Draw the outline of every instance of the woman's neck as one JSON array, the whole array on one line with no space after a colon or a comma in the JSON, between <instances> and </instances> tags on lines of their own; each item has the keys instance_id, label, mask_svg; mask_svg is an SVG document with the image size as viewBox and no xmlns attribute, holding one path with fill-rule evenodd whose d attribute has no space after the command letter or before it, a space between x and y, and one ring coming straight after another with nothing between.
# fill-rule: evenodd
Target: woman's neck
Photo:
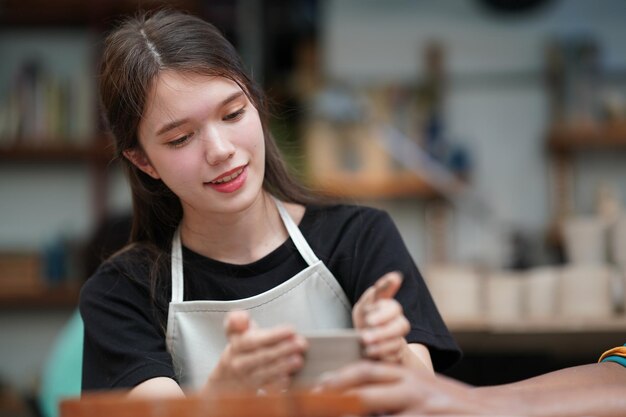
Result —
<instances>
[{"instance_id":1,"label":"woman's neck","mask_svg":"<svg viewBox=\"0 0 626 417\"><path fill-rule=\"evenodd\" d=\"M269 194L262 192L252 205L242 212L213 215L209 216L186 212L183 218L181 229L181 238L184 245L195 252L205 256L222 262L242 265L251 263L265 256L284 243L288 236L287 232L282 222L276 205Z\"/></svg>"}]
</instances>

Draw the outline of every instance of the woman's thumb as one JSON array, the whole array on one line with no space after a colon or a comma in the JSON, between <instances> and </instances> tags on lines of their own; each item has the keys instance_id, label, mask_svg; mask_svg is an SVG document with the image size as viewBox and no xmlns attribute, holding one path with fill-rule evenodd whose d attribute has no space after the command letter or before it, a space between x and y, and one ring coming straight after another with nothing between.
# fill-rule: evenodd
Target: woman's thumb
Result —
<instances>
[{"instance_id":1,"label":"woman's thumb","mask_svg":"<svg viewBox=\"0 0 626 417\"><path fill-rule=\"evenodd\" d=\"M246 332L250 327L250 318L249 314L245 311L232 311L227 313L224 321L224 327L227 335L240 334Z\"/></svg>"},{"instance_id":2,"label":"woman's thumb","mask_svg":"<svg viewBox=\"0 0 626 417\"><path fill-rule=\"evenodd\" d=\"M386 274L377 280L374 285L375 291L375 300L384 299L389 299L393 298L399 289L403 281L403 277L401 273L397 271L393 271Z\"/></svg>"}]
</instances>

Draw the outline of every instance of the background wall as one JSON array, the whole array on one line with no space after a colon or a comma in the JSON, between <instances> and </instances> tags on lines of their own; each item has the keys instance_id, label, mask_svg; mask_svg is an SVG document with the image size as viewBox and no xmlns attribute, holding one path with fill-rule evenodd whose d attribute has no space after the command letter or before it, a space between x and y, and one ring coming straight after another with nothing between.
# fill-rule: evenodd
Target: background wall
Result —
<instances>
[{"instance_id":1,"label":"background wall","mask_svg":"<svg viewBox=\"0 0 626 417\"><path fill-rule=\"evenodd\" d=\"M422 52L428 41L438 39L444 42L450 83L446 100L446 133L454 141L466 145L474 159L474 170L470 188L492 209L489 218L478 218L461 209L453 231L454 259L461 261L478 260L494 266L507 265L509 228L539 235L544 232L550 219L549 177L545 137L549 122L548 99L543 76L545 43L553 36L591 34L601 46L602 64L609 75L626 70L626 27L622 24L626 13L626 3L621 1L589 2L582 0L555 1L531 14L511 17L497 16L483 8L478 1L446 0L433 2L400 0L381 1L369 0L337 0L322 3L321 34L324 72L327 78L339 83L360 84L387 82L415 82L423 73ZM616 180L626 175L626 165L620 155L604 156L581 159L577 166L585 175L579 175L574 195L576 211L589 214L594 208L595 190L602 181L612 183L626 197L626 182ZM606 88L618 86L624 91L626 77L611 77ZM412 248L418 261L424 261L424 247L417 245ZM423 217L423 206L416 202L415 217ZM493 220L504 223L508 229L493 228Z\"/></svg>"}]
</instances>

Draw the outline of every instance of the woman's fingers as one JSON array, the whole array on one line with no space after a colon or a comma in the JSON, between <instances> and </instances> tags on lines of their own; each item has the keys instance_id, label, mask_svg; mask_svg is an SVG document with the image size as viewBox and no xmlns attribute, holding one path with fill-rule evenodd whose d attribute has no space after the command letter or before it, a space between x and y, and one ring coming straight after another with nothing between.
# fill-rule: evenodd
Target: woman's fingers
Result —
<instances>
[{"instance_id":1,"label":"woman's fingers","mask_svg":"<svg viewBox=\"0 0 626 417\"><path fill-rule=\"evenodd\" d=\"M399 316L403 316L403 310L401 305L396 300L390 299L384 299L375 303L370 311L366 315L365 319L367 327L374 327L383 325Z\"/></svg>"},{"instance_id":2,"label":"woman's fingers","mask_svg":"<svg viewBox=\"0 0 626 417\"><path fill-rule=\"evenodd\" d=\"M384 340L376 343L366 344L365 347L365 355L369 358L375 360L379 360L390 363L403 363L405 353L408 346L404 337L395 337L395 338Z\"/></svg>"},{"instance_id":3,"label":"woman's fingers","mask_svg":"<svg viewBox=\"0 0 626 417\"><path fill-rule=\"evenodd\" d=\"M386 324L374 327L368 328L362 332L362 339L365 344L368 345L381 342L389 339L403 337L410 331L410 325L407 319L403 316L399 316Z\"/></svg>"},{"instance_id":4,"label":"woman's fingers","mask_svg":"<svg viewBox=\"0 0 626 417\"><path fill-rule=\"evenodd\" d=\"M365 346L365 352L368 358L394 363L401 362L406 344L404 337L410 330L410 324L402 313L402 309L399 304L394 300L380 300L378 308L367 317L368 327L362 331L362 339Z\"/></svg>"},{"instance_id":5,"label":"woman's fingers","mask_svg":"<svg viewBox=\"0 0 626 417\"><path fill-rule=\"evenodd\" d=\"M224 321L224 325L225 331L228 337L235 334L241 334L248 330L251 325L251 321L249 315L246 311L233 311L226 314Z\"/></svg>"},{"instance_id":6,"label":"woman's fingers","mask_svg":"<svg viewBox=\"0 0 626 417\"><path fill-rule=\"evenodd\" d=\"M289 326L280 326L266 329L262 328L254 329L241 334L234 335L229 338L232 348L237 352L247 352L254 351L263 347L273 346L285 340L291 339L295 337L295 331Z\"/></svg>"},{"instance_id":7,"label":"woman's fingers","mask_svg":"<svg viewBox=\"0 0 626 417\"><path fill-rule=\"evenodd\" d=\"M244 374L258 368L271 367L273 363L282 359L294 356L302 356L306 348L306 343L302 337L297 337L285 340L272 346L259 346L257 349L245 352L236 352L239 354L232 360L232 366L238 374Z\"/></svg>"},{"instance_id":8,"label":"woman's fingers","mask_svg":"<svg viewBox=\"0 0 626 417\"><path fill-rule=\"evenodd\" d=\"M376 300L387 299L393 298L399 289L403 281L403 277L401 273L397 271L392 271L379 278L374 285L375 291L375 296Z\"/></svg>"},{"instance_id":9,"label":"woman's fingers","mask_svg":"<svg viewBox=\"0 0 626 417\"><path fill-rule=\"evenodd\" d=\"M380 278L370 287L364 292L355 305L353 311L353 321L356 328L360 329L371 326L368 323L368 316L374 311L378 309L378 305L381 301L392 300L402 283L402 273L395 271L385 274Z\"/></svg>"},{"instance_id":10,"label":"woman's fingers","mask_svg":"<svg viewBox=\"0 0 626 417\"><path fill-rule=\"evenodd\" d=\"M367 314L367 310L372 308L375 298L376 291L373 285L363 293L355 305L353 309L353 320L355 328L362 328L366 326L365 321Z\"/></svg>"},{"instance_id":11,"label":"woman's fingers","mask_svg":"<svg viewBox=\"0 0 626 417\"><path fill-rule=\"evenodd\" d=\"M303 361L303 355L307 347L306 339L296 334L293 328L289 326L279 326L271 328L258 328L246 311L234 311L227 314L224 321L224 326L229 343L223 354L217 367L212 376L213 380L237 386L244 386L256 388L267 387L285 388L290 382L290 375L302 367Z\"/></svg>"},{"instance_id":12,"label":"woman's fingers","mask_svg":"<svg viewBox=\"0 0 626 417\"><path fill-rule=\"evenodd\" d=\"M368 346L366 346L365 351L366 355L370 358L375 359L380 359L385 360L391 362L397 362L398 356L403 350L405 346L406 342L401 338L396 338Z\"/></svg>"},{"instance_id":13,"label":"woman's fingers","mask_svg":"<svg viewBox=\"0 0 626 417\"><path fill-rule=\"evenodd\" d=\"M291 381L291 375L301 368L304 362L302 355L296 354L295 354L280 358L270 363L266 363L265 366L257 368L248 374L248 376L257 386L268 387L276 387L285 388Z\"/></svg>"}]
</instances>

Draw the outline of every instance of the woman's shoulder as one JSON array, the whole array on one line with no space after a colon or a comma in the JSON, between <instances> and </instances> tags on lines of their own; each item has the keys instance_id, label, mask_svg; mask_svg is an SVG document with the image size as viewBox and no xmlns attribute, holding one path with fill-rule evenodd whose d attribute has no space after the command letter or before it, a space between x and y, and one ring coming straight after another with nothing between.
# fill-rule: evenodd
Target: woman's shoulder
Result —
<instances>
[{"instance_id":1,"label":"woman's shoulder","mask_svg":"<svg viewBox=\"0 0 626 417\"><path fill-rule=\"evenodd\" d=\"M307 205L305 216L313 220L322 221L330 221L334 223L351 223L360 224L380 221L384 221L390 219L389 215L385 210L363 205L340 203L335 204L321 205Z\"/></svg>"},{"instance_id":2,"label":"woman's shoulder","mask_svg":"<svg viewBox=\"0 0 626 417\"><path fill-rule=\"evenodd\" d=\"M131 243L121 249L102 262L97 272L96 270L96 275L100 272L106 272L111 270L115 270L127 272L135 272L142 269L149 268L150 264L155 261L159 254L157 250L148 245L140 243Z\"/></svg>"},{"instance_id":3,"label":"woman's shoulder","mask_svg":"<svg viewBox=\"0 0 626 417\"><path fill-rule=\"evenodd\" d=\"M360 240L365 232L381 232L386 234L388 230L393 230L393 223L389 215L383 210L367 206L351 204L331 204L329 205L309 205L301 224L301 229L307 238L315 244L318 240L326 245L333 241L346 243Z\"/></svg>"},{"instance_id":4,"label":"woman's shoulder","mask_svg":"<svg viewBox=\"0 0 626 417\"><path fill-rule=\"evenodd\" d=\"M114 287L121 288L129 286L144 286L148 285L150 272L152 267L155 263L157 255L154 251L147 246L142 244L129 244L103 261L97 269L87 280L83 286L81 293L86 294L107 291Z\"/></svg>"}]
</instances>

